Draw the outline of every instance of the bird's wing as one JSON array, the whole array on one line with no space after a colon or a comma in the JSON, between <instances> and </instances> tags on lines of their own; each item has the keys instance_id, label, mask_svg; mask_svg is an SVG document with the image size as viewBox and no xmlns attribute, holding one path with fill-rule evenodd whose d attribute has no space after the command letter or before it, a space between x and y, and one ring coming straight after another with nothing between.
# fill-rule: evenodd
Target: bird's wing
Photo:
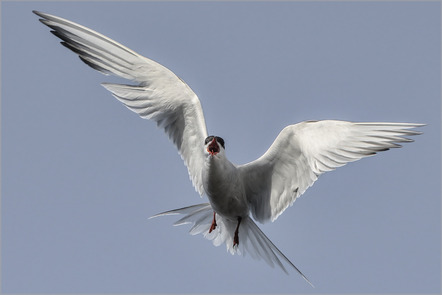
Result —
<instances>
[{"instance_id":1,"label":"bird's wing","mask_svg":"<svg viewBox=\"0 0 442 295\"><path fill-rule=\"evenodd\" d=\"M403 136L417 135L421 133L410 129L422 126L422 124L400 123L357 123L342 121L326 120L324 121L308 121L289 126L283 129L266 153L257 160L238 167L244 182L247 196L254 218L261 222L270 220L274 221L280 214L311 186L322 173L333 170L350 162L393 148L401 147L398 143L413 141Z\"/></svg>"},{"instance_id":2,"label":"bird's wing","mask_svg":"<svg viewBox=\"0 0 442 295\"><path fill-rule=\"evenodd\" d=\"M59 17L35 11L34 13L41 17L40 21L52 29L52 33L62 40L61 44L78 54L81 60L91 67L107 75L111 74L137 82L137 85L130 85L103 83L102 85L108 90L121 102L132 111L136 113L142 118L155 120L158 126L162 127L176 146L188 169L190 177L197 191L202 195L204 191L202 183L201 167L203 167L204 153L202 146L207 135L206 126L200 102L197 96L186 83L165 67L137 53L105 36L85 27Z\"/></svg>"}]
</instances>

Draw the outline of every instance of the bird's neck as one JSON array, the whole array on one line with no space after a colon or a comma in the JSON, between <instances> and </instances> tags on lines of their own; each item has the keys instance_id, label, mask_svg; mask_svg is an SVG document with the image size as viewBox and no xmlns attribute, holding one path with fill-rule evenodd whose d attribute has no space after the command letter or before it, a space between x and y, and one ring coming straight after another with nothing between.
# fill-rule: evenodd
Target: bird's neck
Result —
<instances>
[{"instance_id":1,"label":"bird's neck","mask_svg":"<svg viewBox=\"0 0 442 295\"><path fill-rule=\"evenodd\" d=\"M209 187L213 188L215 186L222 186L227 184L231 181L234 176L235 178L236 169L234 165L223 155L218 154L213 156L211 155L207 157L205 163L204 167L203 176L204 182L207 187L205 188L211 190Z\"/></svg>"},{"instance_id":2,"label":"bird's neck","mask_svg":"<svg viewBox=\"0 0 442 295\"><path fill-rule=\"evenodd\" d=\"M232 166L231 162L222 154L217 154L215 155L209 155L206 159L205 163L206 171L209 175L214 174L220 174L218 173L224 174Z\"/></svg>"}]
</instances>

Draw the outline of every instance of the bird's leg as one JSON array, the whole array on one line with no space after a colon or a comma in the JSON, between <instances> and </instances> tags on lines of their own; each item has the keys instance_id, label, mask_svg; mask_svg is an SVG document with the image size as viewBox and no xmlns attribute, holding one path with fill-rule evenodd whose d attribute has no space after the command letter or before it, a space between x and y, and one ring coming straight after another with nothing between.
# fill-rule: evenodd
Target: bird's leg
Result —
<instances>
[{"instance_id":1,"label":"bird's leg","mask_svg":"<svg viewBox=\"0 0 442 295\"><path fill-rule=\"evenodd\" d=\"M211 226L209 230L209 234L210 233L215 229L217 225L215 215L216 217L216 213L214 210L213 215L213 220Z\"/></svg>"},{"instance_id":2,"label":"bird's leg","mask_svg":"<svg viewBox=\"0 0 442 295\"><path fill-rule=\"evenodd\" d=\"M236 229L234 234L233 247L238 246L239 244L239 239L238 232L239 228L242 218L240 217L238 217L238 221Z\"/></svg>"}]
</instances>

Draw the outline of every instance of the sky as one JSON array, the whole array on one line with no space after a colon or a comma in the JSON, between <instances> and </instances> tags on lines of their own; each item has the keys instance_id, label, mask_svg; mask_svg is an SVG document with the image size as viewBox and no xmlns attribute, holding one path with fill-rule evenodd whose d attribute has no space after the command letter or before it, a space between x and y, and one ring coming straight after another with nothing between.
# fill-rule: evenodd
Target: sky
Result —
<instances>
[{"instance_id":1,"label":"sky","mask_svg":"<svg viewBox=\"0 0 442 295\"><path fill-rule=\"evenodd\" d=\"M439 293L441 289L441 103L441 2L394 1L266 2L117 2L1 2L1 293L12 293L378 293ZM228 159L237 164L247 163L262 155L285 126L305 120L334 119L354 121L380 121L426 123L414 142L326 173L274 222L259 226L279 248L316 285L314 290L295 272L288 275L250 257L233 256L202 237L188 235L189 226L172 227L176 217L148 218L156 213L208 201L199 197L188 178L187 171L173 145L156 125L127 110L101 86L100 82L125 82L117 78L103 75L86 66L38 21L31 11L35 9L60 16L89 27L168 67L189 84L201 100L209 133L224 137Z\"/></svg>"}]
</instances>

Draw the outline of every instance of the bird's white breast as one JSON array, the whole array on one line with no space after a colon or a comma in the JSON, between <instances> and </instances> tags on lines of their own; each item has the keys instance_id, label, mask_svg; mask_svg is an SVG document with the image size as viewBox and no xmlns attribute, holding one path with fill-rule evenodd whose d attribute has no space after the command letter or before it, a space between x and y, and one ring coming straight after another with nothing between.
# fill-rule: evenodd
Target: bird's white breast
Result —
<instances>
[{"instance_id":1,"label":"bird's white breast","mask_svg":"<svg viewBox=\"0 0 442 295\"><path fill-rule=\"evenodd\" d=\"M205 191L214 210L219 214L227 218L235 219L240 216L243 217L249 215L249 209L242 180L239 177L239 173L235 165L234 165L224 157L216 156L208 156L205 163L203 173L203 183Z\"/></svg>"}]
</instances>

